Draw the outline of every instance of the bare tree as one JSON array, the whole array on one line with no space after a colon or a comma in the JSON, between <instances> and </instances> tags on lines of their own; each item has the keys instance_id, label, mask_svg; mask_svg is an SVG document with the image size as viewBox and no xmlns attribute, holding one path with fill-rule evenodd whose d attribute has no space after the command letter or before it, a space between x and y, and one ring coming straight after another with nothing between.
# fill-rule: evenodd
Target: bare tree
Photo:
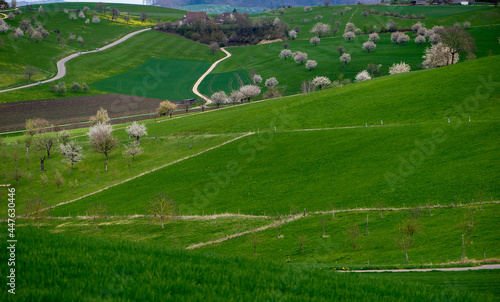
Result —
<instances>
[{"instance_id":1,"label":"bare tree","mask_svg":"<svg viewBox=\"0 0 500 302\"><path fill-rule=\"evenodd\" d=\"M102 153L106 156L105 167L105 171L107 171L107 166L109 158L109 153L116 147L117 143L116 139L113 137L112 132L113 130L110 124L102 123L100 122L90 128L88 133L87 133L90 139L90 144L94 147L96 152Z\"/></svg>"},{"instance_id":2,"label":"bare tree","mask_svg":"<svg viewBox=\"0 0 500 302\"><path fill-rule=\"evenodd\" d=\"M353 245L353 249L356 250L357 248L356 242L356 238L360 237L361 235L358 225L357 226L356 222L354 222L348 226L344 232L344 233L352 243Z\"/></svg>"},{"instance_id":3,"label":"bare tree","mask_svg":"<svg viewBox=\"0 0 500 302\"><path fill-rule=\"evenodd\" d=\"M219 44L216 42L212 42L209 47L211 52L213 53L211 54L213 54L220 49Z\"/></svg>"},{"instance_id":4,"label":"bare tree","mask_svg":"<svg viewBox=\"0 0 500 302\"><path fill-rule=\"evenodd\" d=\"M146 211L151 215L153 219L161 221L162 229L164 229L164 221L168 219L173 219L175 212L176 205L173 199L166 194L162 193L157 193L152 199Z\"/></svg>"},{"instance_id":5,"label":"bare tree","mask_svg":"<svg viewBox=\"0 0 500 302\"><path fill-rule=\"evenodd\" d=\"M20 169L16 167L16 169L15 167L12 173L12 177L15 181L16 179L17 186L19 186L19 181L23 176L24 178L24 174L21 169Z\"/></svg>"},{"instance_id":6,"label":"bare tree","mask_svg":"<svg viewBox=\"0 0 500 302\"><path fill-rule=\"evenodd\" d=\"M140 18L142 24L147 18L148 20L148 14L144 12L141 12L140 14Z\"/></svg>"},{"instance_id":7,"label":"bare tree","mask_svg":"<svg viewBox=\"0 0 500 302\"><path fill-rule=\"evenodd\" d=\"M298 239L300 245L299 250L300 250L303 255L304 253L304 245L306 241L306 237L304 236L299 236Z\"/></svg>"},{"instance_id":8,"label":"bare tree","mask_svg":"<svg viewBox=\"0 0 500 302\"><path fill-rule=\"evenodd\" d=\"M60 173L59 171L56 171L54 180L55 182L55 184L57 188L57 192L59 192L59 187L63 185L64 185L64 179Z\"/></svg>"},{"instance_id":9,"label":"bare tree","mask_svg":"<svg viewBox=\"0 0 500 302\"><path fill-rule=\"evenodd\" d=\"M45 192L45 186L48 182L48 178L47 175L43 174L41 174L40 177L41 178L40 182L42 185L44 189Z\"/></svg>"},{"instance_id":10,"label":"bare tree","mask_svg":"<svg viewBox=\"0 0 500 302\"><path fill-rule=\"evenodd\" d=\"M410 246L409 242L411 241L407 235L402 234L397 237L396 237L394 242L397 247L405 252L406 260L408 264L409 262L408 254L407 250L411 247Z\"/></svg>"},{"instance_id":11,"label":"bare tree","mask_svg":"<svg viewBox=\"0 0 500 302\"><path fill-rule=\"evenodd\" d=\"M29 85L31 81L31 78L35 75L39 73L39 72L38 68L35 67L30 65L26 65L24 72L24 76L29 79Z\"/></svg>"},{"instance_id":12,"label":"bare tree","mask_svg":"<svg viewBox=\"0 0 500 302\"><path fill-rule=\"evenodd\" d=\"M56 138L51 134L46 133L48 134L40 134L36 140L35 141L37 147L37 151L44 150L45 150L47 154L47 158L51 159L50 158L50 152L55 142Z\"/></svg>"},{"instance_id":13,"label":"bare tree","mask_svg":"<svg viewBox=\"0 0 500 302\"><path fill-rule=\"evenodd\" d=\"M316 91L316 86L312 84L312 81L309 81L303 80L301 84L301 93L304 94L305 94Z\"/></svg>"},{"instance_id":14,"label":"bare tree","mask_svg":"<svg viewBox=\"0 0 500 302\"><path fill-rule=\"evenodd\" d=\"M35 197L27 202L25 206L25 217L30 217L36 221L38 229L40 225L39 221L44 219L49 215L48 210L43 210L48 207L47 206L45 202L39 197Z\"/></svg>"},{"instance_id":15,"label":"bare tree","mask_svg":"<svg viewBox=\"0 0 500 302\"><path fill-rule=\"evenodd\" d=\"M107 206L104 204L91 204L87 209L88 213L95 225L95 230L98 230L98 223L99 221L107 216L106 211L107 213Z\"/></svg>"},{"instance_id":16,"label":"bare tree","mask_svg":"<svg viewBox=\"0 0 500 302\"><path fill-rule=\"evenodd\" d=\"M343 46L339 46L337 49L337 52L339 52L339 55L342 56L342 55L346 50L347 49Z\"/></svg>"}]
</instances>

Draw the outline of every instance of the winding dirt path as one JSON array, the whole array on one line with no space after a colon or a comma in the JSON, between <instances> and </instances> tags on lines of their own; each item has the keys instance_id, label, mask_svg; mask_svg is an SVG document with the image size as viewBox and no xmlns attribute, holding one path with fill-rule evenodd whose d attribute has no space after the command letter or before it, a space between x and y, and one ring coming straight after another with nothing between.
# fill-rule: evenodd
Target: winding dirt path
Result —
<instances>
[{"instance_id":1,"label":"winding dirt path","mask_svg":"<svg viewBox=\"0 0 500 302\"><path fill-rule=\"evenodd\" d=\"M231 57L231 54L223 48L220 49L226 54L226 57L220 59L212 64L208 70L197 80L192 89L193 93L205 100L207 105L211 103L213 102L207 97L202 94L198 91L198 88L200 84L205 78L208 74L210 74L217 65L228 58Z\"/></svg>"},{"instance_id":2,"label":"winding dirt path","mask_svg":"<svg viewBox=\"0 0 500 302\"><path fill-rule=\"evenodd\" d=\"M151 30L151 28L147 28L145 29L139 30L128 34L121 38L101 48L94 50L85 52L81 52L70 55L62 59L57 62L57 67L58 71L57 75L52 78L43 81L21 86L16 87L3 90L0 90L0 93L5 92L22 89L29 87L35 86L41 84L52 82L60 79L66 75L66 70L65 63L72 59L81 55L98 52L110 48L119 44L140 33Z\"/></svg>"}]
</instances>

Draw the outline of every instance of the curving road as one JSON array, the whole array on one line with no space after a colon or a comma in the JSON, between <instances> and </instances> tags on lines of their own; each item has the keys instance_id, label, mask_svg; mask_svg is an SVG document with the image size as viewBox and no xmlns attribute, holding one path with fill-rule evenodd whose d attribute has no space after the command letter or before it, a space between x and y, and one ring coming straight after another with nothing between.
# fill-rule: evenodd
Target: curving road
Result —
<instances>
[{"instance_id":1,"label":"curving road","mask_svg":"<svg viewBox=\"0 0 500 302\"><path fill-rule=\"evenodd\" d=\"M192 90L194 94L195 94L202 98L206 101L206 105L212 103L212 101L207 97L202 94L198 91L198 88L200 84L210 72L212 72L215 67L222 61L227 59L227 58L231 57L231 54L223 48L220 49L226 54L226 57L220 59L212 64L210 68L200 77L194 85Z\"/></svg>"},{"instance_id":2,"label":"curving road","mask_svg":"<svg viewBox=\"0 0 500 302\"><path fill-rule=\"evenodd\" d=\"M57 66L58 72L56 76L47 80L26 85L3 90L0 90L0 93L10 91L16 90L38 85L40 84L47 83L58 80L65 76L66 72L65 63L72 59L81 55L98 52L99 51L105 50L112 47L117 45L125 41L133 36L146 31L151 30L151 27L146 29L139 30L126 35L118 40L111 43L99 49L94 50L85 52L76 53L66 57L62 59L57 62Z\"/></svg>"}]
</instances>

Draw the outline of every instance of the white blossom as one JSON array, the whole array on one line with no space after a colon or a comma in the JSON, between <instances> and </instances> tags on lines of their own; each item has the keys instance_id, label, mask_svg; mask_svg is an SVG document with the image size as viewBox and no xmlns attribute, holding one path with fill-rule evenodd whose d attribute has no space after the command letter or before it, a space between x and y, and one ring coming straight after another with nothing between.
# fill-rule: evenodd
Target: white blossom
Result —
<instances>
[{"instance_id":1,"label":"white blossom","mask_svg":"<svg viewBox=\"0 0 500 302\"><path fill-rule=\"evenodd\" d=\"M391 74L395 74L400 73L409 72L411 69L410 65L403 62L399 62L401 63L394 63L389 69L389 73Z\"/></svg>"},{"instance_id":2,"label":"white blossom","mask_svg":"<svg viewBox=\"0 0 500 302\"><path fill-rule=\"evenodd\" d=\"M372 78L367 70L364 70L360 72L355 76L355 82L360 82L364 81L369 80Z\"/></svg>"},{"instance_id":3,"label":"white blossom","mask_svg":"<svg viewBox=\"0 0 500 302\"><path fill-rule=\"evenodd\" d=\"M140 124L136 122L133 122L132 124L126 127L126 133L132 138L136 138L136 139L139 144L139 140L141 136L147 135L147 129L145 124Z\"/></svg>"}]
</instances>

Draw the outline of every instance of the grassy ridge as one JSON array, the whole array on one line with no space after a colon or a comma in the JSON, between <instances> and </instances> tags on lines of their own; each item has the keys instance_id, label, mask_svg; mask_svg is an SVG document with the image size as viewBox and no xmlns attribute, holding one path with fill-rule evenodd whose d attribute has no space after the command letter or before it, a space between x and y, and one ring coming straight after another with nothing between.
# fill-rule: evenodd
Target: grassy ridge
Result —
<instances>
[{"instance_id":1,"label":"grassy ridge","mask_svg":"<svg viewBox=\"0 0 500 302\"><path fill-rule=\"evenodd\" d=\"M22 273L22 278L17 278L16 298L23 300L82 300L86 299L147 300L217 300L221 298L233 300L266 299L306 300L359 300L369 296L371 300L393 300L420 301L438 298L468 301L478 298L477 294L472 294L458 287L444 288L429 284L409 284L402 280L389 280L382 278L377 282L377 276L367 276L355 274L342 274L324 269L290 266L263 261L210 255L162 248L149 245L113 241L62 234L51 234L31 228L19 228L16 233L24 239L17 244L16 272ZM6 253L2 253L0 266L3 272L7 269ZM465 281L485 279L486 274L476 274ZM489 300L495 299L488 293L480 293L481 299ZM10 301L14 296L2 291L3 300ZM420 275L413 275L413 280L418 279Z\"/></svg>"},{"instance_id":2,"label":"grassy ridge","mask_svg":"<svg viewBox=\"0 0 500 302\"><path fill-rule=\"evenodd\" d=\"M278 228L272 228L256 233L258 238L257 254L259 258L281 262L289 259L294 263L320 263L357 269L373 266L378 268L393 267L404 267L406 263L404 251L397 248L394 242L400 232L398 228L399 223L410 215L409 211L382 211L383 219L378 211L336 212L334 221L331 212L324 215L311 215L283 225L281 229L282 238L278 238ZM417 266L422 264L422 256L424 265L461 261L462 252L462 236L464 232L459 226L464 219L467 209L463 207L457 208L444 208L432 209L432 217L427 209L422 209L419 219L421 230L412 237L413 247L408 249L410 264ZM473 207L475 226L471 233L472 244L467 244L465 252L468 259L483 260L484 255L488 258L498 258L500 254L500 237L496 231L500 225L499 220L494 218L499 214L500 207L497 203L493 205L482 205L482 212L477 205ZM252 234L248 234L236 239L230 239L219 244L214 248L217 255L236 255L253 258ZM361 236L356 239L357 249L353 250L353 244L343 232L354 223L358 225ZM323 237L322 218L326 219L325 232L328 237ZM369 234L366 234L366 225L367 213L369 220ZM300 246L300 237L304 237L304 253ZM206 246L199 249L212 252L212 246Z\"/></svg>"},{"instance_id":3,"label":"grassy ridge","mask_svg":"<svg viewBox=\"0 0 500 302\"><path fill-rule=\"evenodd\" d=\"M143 64L152 57L159 59L167 59L165 58L190 60L194 57L199 60L210 61L215 61L224 55L220 51L213 56L207 46L179 37L158 32L148 31L135 36L126 42L113 47L107 50L85 55L74 59L70 61L66 64L67 72L66 76L61 80L69 84L75 81L90 84L131 70ZM1 102L12 102L26 100L46 99L59 97L48 89L53 83L48 83L20 90L2 93L1 98ZM148 86L144 85L143 78L137 85L144 89L146 94L140 96L148 97L148 92L156 82L150 81ZM81 95L81 92L72 92L68 86L68 91L65 96L76 96ZM98 94L102 94L102 91L91 90L91 93Z\"/></svg>"},{"instance_id":4,"label":"grassy ridge","mask_svg":"<svg viewBox=\"0 0 500 302\"><path fill-rule=\"evenodd\" d=\"M98 90L129 95L144 96L145 91L148 97L178 101L198 97L192 92L191 88L198 79L210 66L212 62L206 61L166 59L159 59L153 58L148 60L140 66L132 70L104 80L95 83L90 87ZM161 76L161 81L155 81L155 75Z\"/></svg>"},{"instance_id":5,"label":"grassy ridge","mask_svg":"<svg viewBox=\"0 0 500 302\"><path fill-rule=\"evenodd\" d=\"M498 160L493 142L499 139L498 123L475 123L463 126L457 131L447 124L318 131L256 134L184 162L155 172L71 204L54 209L54 215L63 216L70 212L83 211L89 204L99 202L107 203L110 209L142 213L149 196L153 194L151 184L155 183L155 189L169 192L179 205L183 212L200 214L214 211L253 214L288 213L291 208L301 209L306 208L310 211L326 210L332 205L339 208L369 207L379 202L392 206L415 205L432 200L441 204L461 200L475 199L478 190L482 190L488 198L497 198L500 194L495 180L499 177ZM417 140L425 145L429 153L422 153L416 145ZM432 142L433 133L439 133L442 139Z\"/></svg>"}]
</instances>

